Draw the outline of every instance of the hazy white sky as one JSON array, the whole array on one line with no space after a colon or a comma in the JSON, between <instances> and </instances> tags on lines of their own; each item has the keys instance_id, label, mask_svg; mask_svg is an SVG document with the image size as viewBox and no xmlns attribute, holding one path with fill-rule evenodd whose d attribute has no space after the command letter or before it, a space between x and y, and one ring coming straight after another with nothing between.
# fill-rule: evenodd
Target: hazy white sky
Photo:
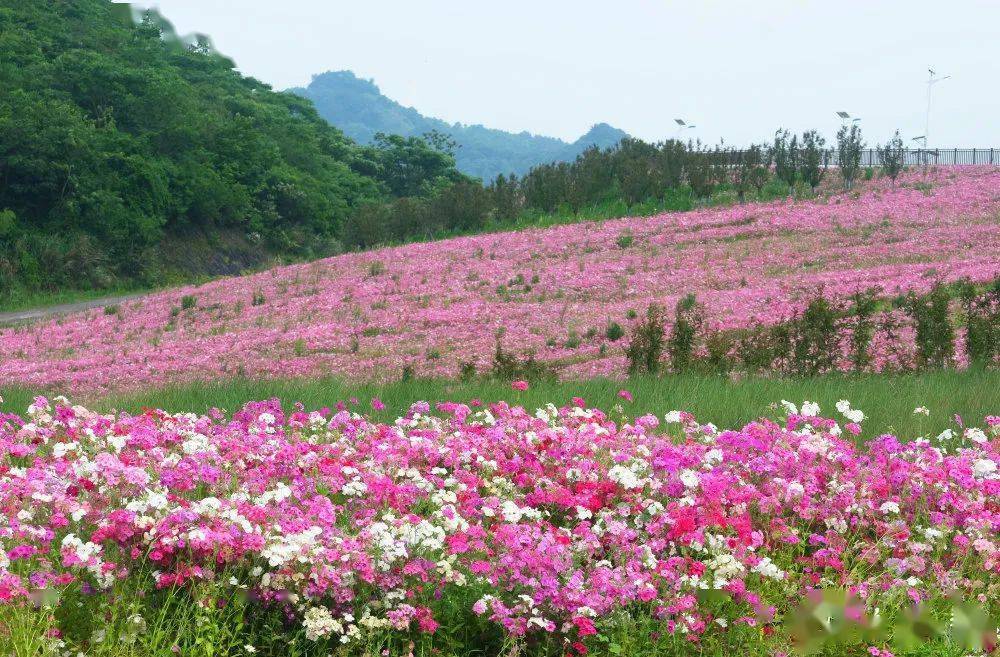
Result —
<instances>
[{"instance_id":1,"label":"hazy white sky","mask_svg":"<svg viewBox=\"0 0 1000 657\"><path fill-rule=\"evenodd\" d=\"M676 116L698 125L687 134L713 143L722 138L735 145L768 138L779 125L797 131L816 127L831 139L838 126L837 109L859 116L868 141L884 141L897 126L907 139L924 133L928 66L953 77L934 86L929 130L931 146L1000 146L1000 0L657 0L512 0L485 2L478 0L148 0L140 6L156 6L182 33L203 32L245 72L280 88L307 84L314 73L351 68L360 77L373 78L386 95L423 113L448 120L575 139L593 123L604 121L650 141L676 135Z\"/></svg>"}]
</instances>

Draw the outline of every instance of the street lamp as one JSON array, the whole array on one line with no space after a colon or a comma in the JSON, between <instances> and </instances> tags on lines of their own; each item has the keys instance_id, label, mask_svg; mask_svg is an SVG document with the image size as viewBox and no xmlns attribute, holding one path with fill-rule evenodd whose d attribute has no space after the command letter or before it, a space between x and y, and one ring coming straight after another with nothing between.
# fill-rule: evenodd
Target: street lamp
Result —
<instances>
[{"instance_id":1,"label":"street lamp","mask_svg":"<svg viewBox=\"0 0 1000 657\"><path fill-rule=\"evenodd\" d=\"M931 104L931 90L934 84L950 78L950 75L941 77L937 77L936 71L928 67L929 77L927 83L927 103L925 119L924 148L927 148L929 132L929 120Z\"/></svg>"},{"instance_id":2,"label":"street lamp","mask_svg":"<svg viewBox=\"0 0 1000 657\"><path fill-rule=\"evenodd\" d=\"M675 122L678 126L676 137L679 138L683 130L688 129L693 129L697 127L696 125L688 124L682 119L676 118Z\"/></svg>"}]
</instances>

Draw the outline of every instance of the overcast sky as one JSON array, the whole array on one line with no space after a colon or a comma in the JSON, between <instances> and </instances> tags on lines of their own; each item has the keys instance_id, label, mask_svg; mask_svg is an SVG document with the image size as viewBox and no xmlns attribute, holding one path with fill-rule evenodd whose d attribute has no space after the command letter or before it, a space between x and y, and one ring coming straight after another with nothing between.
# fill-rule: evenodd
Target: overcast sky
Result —
<instances>
[{"instance_id":1,"label":"overcast sky","mask_svg":"<svg viewBox=\"0 0 1000 657\"><path fill-rule=\"evenodd\" d=\"M139 6L157 6L181 33L200 32L211 36L218 50L234 59L240 70L280 89L307 84L314 73L345 69L375 81L386 95L429 116L515 131L523 130L574 140L596 122L607 122L641 138L654 140L677 135L675 117L697 125L687 136L736 144L768 139L778 125L797 131L816 127L831 139L839 124L837 109L859 116L868 141L884 141L897 126L907 139L924 133L928 67L953 77L934 86L929 128L931 146L1000 147L1000 3L996 0L750 0L556 0L355 0L148 0Z\"/></svg>"}]
</instances>

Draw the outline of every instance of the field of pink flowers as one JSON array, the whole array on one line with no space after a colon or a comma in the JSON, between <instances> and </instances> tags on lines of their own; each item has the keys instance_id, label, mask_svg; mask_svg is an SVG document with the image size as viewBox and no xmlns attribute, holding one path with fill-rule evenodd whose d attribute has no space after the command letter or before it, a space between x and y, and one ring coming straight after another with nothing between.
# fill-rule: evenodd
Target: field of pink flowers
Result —
<instances>
[{"instance_id":1,"label":"field of pink flowers","mask_svg":"<svg viewBox=\"0 0 1000 657\"><path fill-rule=\"evenodd\" d=\"M656 302L670 308L678 298L693 291L705 305L711 328L723 329L786 321L819 286L834 297L878 285L886 295L927 288L936 280L993 279L1000 269L1000 168L963 168L908 172L896 187L879 180L859 192L804 202L784 201L459 238L354 254L151 295L108 314L97 310L35 325L0 329L0 381L71 392L233 376L292 376L332 374L355 380L393 380L409 364L417 375L455 377L462 362L490 363L496 330L505 328L504 347L513 352L533 351L567 377L623 374L625 365L621 342L611 344L603 334L610 320L627 326L626 313Z\"/></svg>"},{"instance_id":2,"label":"field of pink flowers","mask_svg":"<svg viewBox=\"0 0 1000 657\"><path fill-rule=\"evenodd\" d=\"M968 610L995 611L1000 600L1000 417L987 417L983 426L906 440L890 435L870 436L858 447L866 415L844 399L826 415L813 403L781 403L776 417L726 431L679 411L633 418L575 404L529 411L502 402L483 409L457 403L417 404L392 424L376 424L346 408L284 413L278 401L250 403L230 418L215 410L205 416L150 410L140 415L101 415L63 401L37 398L25 416L0 413L0 641L32 654L33 641L60 641L66 654L111 655L134 643L138 654L202 654L199 641L211 641L218 654L328 654L400 655L420 645L420 654L496 654L513 646L555 645L553 654L661 654L690 645L739 647L739 654L785 654L843 630L861 647L849 654L892 655L887 645L904 645L919 622L922 641L948 635L954 655L991 647L995 630ZM829 624L797 626L799 605L832 604L831 591L841 591L841 615Z\"/></svg>"}]
</instances>

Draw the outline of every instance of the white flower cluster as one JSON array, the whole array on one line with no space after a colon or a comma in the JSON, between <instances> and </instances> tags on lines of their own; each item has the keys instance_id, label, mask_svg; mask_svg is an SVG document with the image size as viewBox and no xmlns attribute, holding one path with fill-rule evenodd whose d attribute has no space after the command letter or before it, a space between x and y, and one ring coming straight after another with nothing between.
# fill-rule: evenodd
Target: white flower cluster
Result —
<instances>
[{"instance_id":1,"label":"white flower cluster","mask_svg":"<svg viewBox=\"0 0 1000 657\"><path fill-rule=\"evenodd\" d=\"M998 468L997 463L990 459L977 459L973 464L973 472L974 476L981 479L988 478L992 478L997 472Z\"/></svg>"},{"instance_id":2,"label":"white flower cluster","mask_svg":"<svg viewBox=\"0 0 1000 657\"><path fill-rule=\"evenodd\" d=\"M886 515L891 514L896 514L900 513L900 507L898 503L890 501L887 501L882 504L879 509L881 513Z\"/></svg>"},{"instance_id":3,"label":"white flower cluster","mask_svg":"<svg viewBox=\"0 0 1000 657\"><path fill-rule=\"evenodd\" d=\"M611 480L628 490L633 490L643 488L648 482L648 478L645 476L648 470L648 464L641 460L635 459L627 465L623 464L617 464L609 469L608 476Z\"/></svg>"},{"instance_id":4,"label":"white flower cluster","mask_svg":"<svg viewBox=\"0 0 1000 657\"><path fill-rule=\"evenodd\" d=\"M785 578L786 573L780 569L777 565L772 562L770 558L765 556L752 568L752 571L771 579L781 580Z\"/></svg>"},{"instance_id":5,"label":"white flower cluster","mask_svg":"<svg viewBox=\"0 0 1000 657\"><path fill-rule=\"evenodd\" d=\"M847 400L841 400L836 403L837 410L849 420L854 423L861 423L866 417L864 413L860 410L852 408L850 402Z\"/></svg>"},{"instance_id":6,"label":"white flower cluster","mask_svg":"<svg viewBox=\"0 0 1000 657\"><path fill-rule=\"evenodd\" d=\"M274 568L282 566L294 560L300 563L307 563L323 549L317 539L324 533L320 527L314 526L302 532L296 533L283 533L280 528L276 526L266 540L265 546L260 555L267 559L270 566Z\"/></svg>"},{"instance_id":7,"label":"white flower cluster","mask_svg":"<svg viewBox=\"0 0 1000 657\"><path fill-rule=\"evenodd\" d=\"M677 410L673 410L667 413L666 413L664 418L666 423L670 424L674 424L679 423L682 421L681 411Z\"/></svg>"},{"instance_id":8,"label":"white flower cluster","mask_svg":"<svg viewBox=\"0 0 1000 657\"><path fill-rule=\"evenodd\" d=\"M679 477L681 482L686 488L693 489L698 487L700 481L697 471L686 469L681 472Z\"/></svg>"},{"instance_id":9,"label":"white flower cluster","mask_svg":"<svg viewBox=\"0 0 1000 657\"><path fill-rule=\"evenodd\" d=\"M366 531L378 552L377 566L384 571L388 571L396 560L408 558L412 552L420 551L435 552L443 550L446 533L444 529L423 518L415 523L408 521L400 522L390 513L386 513L380 521L372 523Z\"/></svg>"},{"instance_id":10,"label":"white flower cluster","mask_svg":"<svg viewBox=\"0 0 1000 657\"><path fill-rule=\"evenodd\" d=\"M964 433L965 438L975 443L982 444L989 442L989 440L985 433L980 428L971 427L966 429Z\"/></svg>"},{"instance_id":11,"label":"white flower cluster","mask_svg":"<svg viewBox=\"0 0 1000 657\"><path fill-rule=\"evenodd\" d=\"M335 632L341 633L343 629L342 623L333 617L328 608L317 606L312 606L305 613L303 621L307 639L313 641L317 641Z\"/></svg>"},{"instance_id":12,"label":"white flower cluster","mask_svg":"<svg viewBox=\"0 0 1000 657\"><path fill-rule=\"evenodd\" d=\"M185 454L190 455L201 453L217 451L215 446L211 444L210 439L205 435L191 431L183 431L179 432L186 437L182 444L182 449Z\"/></svg>"},{"instance_id":13,"label":"white flower cluster","mask_svg":"<svg viewBox=\"0 0 1000 657\"><path fill-rule=\"evenodd\" d=\"M727 553L722 553L714 557L707 565L714 575L713 584L713 589L722 589L734 578L741 576L746 570L745 566L731 554Z\"/></svg>"},{"instance_id":14,"label":"white flower cluster","mask_svg":"<svg viewBox=\"0 0 1000 657\"><path fill-rule=\"evenodd\" d=\"M111 586L114 581L114 574L104 572L104 563L101 557L103 550L101 546L89 541L85 542L80 539L74 534L70 533L63 538L61 545L63 550L70 550L87 570L95 577L101 586Z\"/></svg>"},{"instance_id":15,"label":"white flower cluster","mask_svg":"<svg viewBox=\"0 0 1000 657\"><path fill-rule=\"evenodd\" d=\"M804 401L801 407L801 415L808 417L814 417L818 416L821 410L819 403L808 401Z\"/></svg>"}]
</instances>

